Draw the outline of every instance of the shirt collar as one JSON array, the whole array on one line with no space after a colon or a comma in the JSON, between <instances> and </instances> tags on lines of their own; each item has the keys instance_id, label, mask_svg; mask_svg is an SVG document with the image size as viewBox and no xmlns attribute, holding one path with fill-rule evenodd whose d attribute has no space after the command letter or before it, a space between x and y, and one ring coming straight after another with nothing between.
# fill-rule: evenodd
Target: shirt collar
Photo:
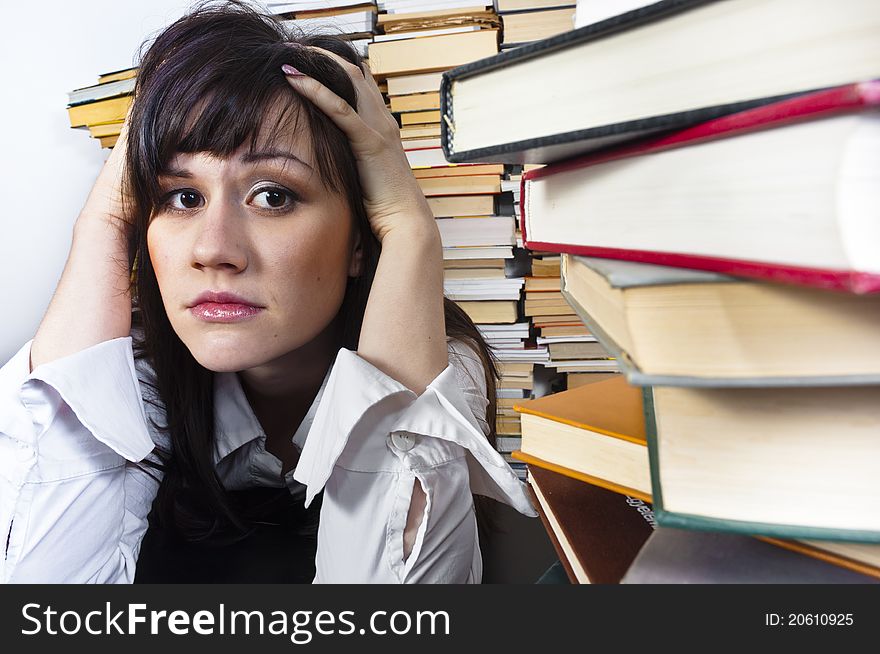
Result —
<instances>
[{"instance_id":1,"label":"shirt collar","mask_svg":"<svg viewBox=\"0 0 880 654\"><path fill-rule=\"evenodd\" d=\"M214 375L215 434L214 449L214 464L216 465L231 453L249 442L266 436L246 397L236 372L219 372ZM301 449L313 419L333 367L331 364L314 399L301 424L291 436Z\"/></svg>"}]
</instances>

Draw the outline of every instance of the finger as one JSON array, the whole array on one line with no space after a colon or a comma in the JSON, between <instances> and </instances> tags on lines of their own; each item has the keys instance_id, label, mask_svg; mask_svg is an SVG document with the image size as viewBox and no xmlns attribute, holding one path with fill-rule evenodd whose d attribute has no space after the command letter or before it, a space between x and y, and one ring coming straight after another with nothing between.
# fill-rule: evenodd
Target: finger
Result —
<instances>
[{"instance_id":1,"label":"finger","mask_svg":"<svg viewBox=\"0 0 880 654\"><path fill-rule=\"evenodd\" d=\"M373 98L377 101L377 105L387 109L384 98L371 72L366 64L356 65L335 53L316 46L305 46L310 49L329 57L341 66L348 74L356 88L359 92L357 97L361 98L365 95L361 90L366 89Z\"/></svg>"},{"instance_id":2,"label":"finger","mask_svg":"<svg viewBox=\"0 0 880 654\"><path fill-rule=\"evenodd\" d=\"M381 91L367 63L362 62L361 65L367 85L376 97L385 105L385 101Z\"/></svg>"},{"instance_id":3,"label":"finger","mask_svg":"<svg viewBox=\"0 0 880 654\"><path fill-rule=\"evenodd\" d=\"M363 69L355 65L334 53L315 46L304 46L315 52L328 57L340 65L349 76L358 96L357 109L365 124L385 134L399 139L399 126L396 120L388 110L380 91L376 88L375 92L371 90L364 73Z\"/></svg>"},{"instance_id":4,"label":"finger","mask_svg":"<svg viewBox=\"0 0 880 654\"><path fill-rule=\"evenodd\" d=\"M305 75L286 64L282 68L288 82L295 90L308 99L320 109L337 124L348 137L353 147L366 149L376 146L375 139L377 134L345 100L341 98L315 79Z\"/></svg>"}]
</instances>

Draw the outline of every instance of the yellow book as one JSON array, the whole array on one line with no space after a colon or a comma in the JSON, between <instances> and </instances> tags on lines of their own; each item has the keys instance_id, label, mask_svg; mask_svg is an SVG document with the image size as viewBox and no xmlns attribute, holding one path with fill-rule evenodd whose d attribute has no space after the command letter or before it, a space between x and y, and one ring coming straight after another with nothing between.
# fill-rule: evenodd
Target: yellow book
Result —
<instances>
[{"instance_id":1,"label":"yellow book","mask_svg":"<svg viewBox=\"0 0 880 654\"><path fill-rule=\"evenodd\" d=\"M426 178L422 178L417 180L425 196L449 195L484 194L500 193L500 175L471 175L473 176Z\"/></svg>"},{"instance_id":2,"label":"yellow book","mask_svg":"<svg viewBox=\"0 0 880 654\"><path fill-rule=\"evenodd\" d=\"M515 323L517 319L517 301L497 300L499 301L460 301L456 303L471 319L475 323L479 324L502 323Z\"/></svg>"},{"instance_id":3,"label":"yellow book","mask_svg":"<svg viewBox=\"0 0 880 654\"><path fill-rule=\"evenodd\" d=\"M132 96L129 95L68 107L68 112L71 127L76 127L109 122L124 121L129 108L132 102Z\"/></svg>"},{"instance_id":4,"label":"yellow book","mask_svg":"<svg viewBox=\"0 0 880 654\"><path fill-rule=\"evenodd\" d=\"M106 73L99 75L98 84L99 84L133 78L137 76L137 67Z\"/></svg>"},{"instance_id":5,"label":"yellow book","mask_svg":"<svg viewBox=\"0 0 880 654\"><path fill-rule=\"evenodd\" d=\"M404 141L408 138L420 138L440 136L441 132L440 123L427 126L405 126L400 129L400 136Z\"/></svg>"},{"instance_id":6,"label":"yellow book","mask_svg":"<svg viewBox=\"0 0 880 654\"><path fill-rule=\"evenodd\" d=\"M110 123L90 125L88 127L90 134L93 138L96 138L119 135L124 122L122 121L116 121Z\"/></svg>"},{"instance_id":7,"label":"yellow book","mask_svg":"<svg viewBox=\"0 0 880 654\"><path fill-rule=\"evenodd\" d=\"M494 195L467 195L465 196L444 196L428 198L428 203L435 217L478 216L488 216L494 214Z\"/></svg>"},{"instance_id":8,"label":"yellow book","mask_svg":"<svg viewBox=\"0 0 880 654\"><path fill-rule=\"evenodd\" d=\"M405 23L425 21L455 17L491 18L495 13L492 9L487 10L485 5L481 6L477 5L472 7L457 7L428 11L398 14L380 14L377 19L379 25L385 26L387 32L387 27L396 23Z\"/></svg>"},{"instance_id":9,"label":"yellow book","mask_svg":"<svg viewBox=\"0 0 880 654\"><path fill-rule=\"evenodd\" d=\"M513 407L521 414L522 445L513 457L617 492L634 496L647 501L651 500L651 481L642 390L627 383L623 376L618 376L532 400L524 400Z\"/></svg>"},{"instance_id":10,"label":"yellow book","mask_svg":"<svg viewBox=\"0 0 880 654\"><path fill-rule=\"evenodd\" d=\"M410 125L425 125L435 123L440 124L440 111L419 111L416 112L401 113L401 124L405 126Z\"/></svg>"},{"instance_id":11,"label":"yellow book","mask_svg":"<svg viewBox=\"0 0 880 654\"><path fill-rule=\"evenodd\" d=\"M497 268L502 270L505 268L504 259L487 259L471 259L449 260L444 260L444 268L449 269L476 268Z\"/></svg>"},{"instance_id":12,"label":"yellow book","mask_svg":"<svg viewBox=\"0 0 880 654\"><path fill-rule=\"evenodd\" d=\"M405 112L431 110L439 110L440 104L440 99L439 92L433 92L396 96L391 96L390 103L392 112Z\"/></svg>"},{"instance_id":13,"label":"yellow book","mask_svg":"<svg viewBox=\"0 0 880 654\"><path fill-rule=\"evenodd\" d=\"M112 136L100 137L99 140L102 148L111 148L115 146L118 139L118 135L114 135Z\"/></svg>"},{"instance_id":14,"label":"yellow book","mask_svg":"<svg viewBox=\"0 0 880 654\"><path fill-rule=\"evenodd\" d=\"M413 173L416 178L424 178L450 176L481 175L492 175L496 174L500 175L504 173L504 164L466 164L456 165L454 164L449 166L435 167L420 169L414 169ZM490 211L487 215L494 213ZM483 214L473 214L476 215L485 215Z\"/></svg>"},{"instance_id":15,"label":"yellow book","mask_svg":"<svg viewBox=\"0 0 880 654\"><path fill-rule=\"evenodd\" d=\"M369 44L369 59L371 71L375 75L383 77L397 74L441 71L493 55L498 52L498 29L489 29L470 32L420 38L374 43Z\"/></svg>"},{"instance_id":16,"label":"yellow book","mask_svg":"<svg viewBox=\"0 0 880 654\"><path fill-rule=\"evenodd\" d=\"M502 16L504 38L502 43L523 43L547 38L563 32L572 31L573 25L574 7L559 9L510 14Z\"/></svg>"}]
</instances>

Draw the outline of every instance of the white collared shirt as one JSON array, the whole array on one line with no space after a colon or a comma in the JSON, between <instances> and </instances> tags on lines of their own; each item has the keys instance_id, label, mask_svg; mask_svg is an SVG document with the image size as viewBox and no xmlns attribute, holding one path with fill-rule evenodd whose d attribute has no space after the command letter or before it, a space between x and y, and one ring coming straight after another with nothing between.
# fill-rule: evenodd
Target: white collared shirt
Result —
<instances>
[{"instance_id":1,"label":"white collared shirt","mask_svg":"<svg viewBox=\"0 0 880 654\"><path fill-rule=\"evenodd\" d=\"M482 366L475 352L460 341L448 340L449 364L419 396L351 351L342 347L292 441L302 449L296 468L282 477L280 461L265 450L265 434L249 405L235 373L215 373L215 467L227 489L286 485L293 494L304 493L307 505L323 490L318 533L315 583L479 583L483 574L471 492L510 504L524 515L537 516L522 483L485 437L486 389ZM146 363L134 360L131 336L107 341L29 370L30 341L0 371L0 530L6 553L0 560L0 581L39 583L130 583L134 578L139 549L159 482L133 463L148 458L156 445L168 449L167 436L156 431L148 417L163 418L142 383ZM427 503L410 556L404 559L403 536L415 479L427 493Z\"/></svg>"}]
</instances>

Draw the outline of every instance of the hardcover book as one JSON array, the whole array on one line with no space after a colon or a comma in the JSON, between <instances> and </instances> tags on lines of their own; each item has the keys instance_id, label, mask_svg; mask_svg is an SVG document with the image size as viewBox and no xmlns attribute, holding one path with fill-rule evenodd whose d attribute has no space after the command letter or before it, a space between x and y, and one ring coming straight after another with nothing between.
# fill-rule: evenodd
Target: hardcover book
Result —
<instances>
[{"instance_id":1,"label":"hardcover book","mask_svg":"<svg viewBox=\"0 0 880 654\"><path fill-rule=\"evenodd\" d=\"M659 523L666 526L742 533L789 539L880 543L880 467L880 386L808 388L691 388L655 386L646 388L645 411L654 509Z\"/></svg>"},{"instance_id":2,"label":"hardcover book","mask_svg":"<svg viewBox=\"0 0 880 654\"><path fill-rule=\"evenodd\" d=\"M451 162L550 163L660 131L680 128L794 94L880 77L880 4L872 0L842 0L831 4L822 0L664 0L506 52L458 66L444 74L441 89L444 151Z\"/></svg>"},{"instance_id":3,"label":"hardcover book","mask_svg":"<svg viewBox=\"0 0 880 654\"><path fill-rule=\"evenodd\" d=\"M880 295L860 295L747 280L709 272L625 261L564 254L562 258L563 295L592 333L615 358L631 383L642 385L719 386L769 386L859 384L880 383L880 339L876 338L880 317Z\"/></svg>"},{"instance_id":4,"label":"hardcover book","mask_svg":"<svg viewBox=\"0 0 880 654\"><path fill-rule=\"evenodd\" d=\"M618 584L642 546L652 533L655 523L650 505L640 499L626 496L535 466L528 466L528 482L541 518L571 583Z\"/></svg>"},{"instance_id":5,"label":"hardcover book","mask_svg":"<svg viewBox=\"0 0 880 654\"><path fill-rule=\"evenodd\" d=\"M526 172L521 181L522 236L527 248L691 268L859 293L880 292L880 258L875 245L880 241L880 169L872 160L880 145L880 82L864 82L809 95L720 118L667 136Z\"/></svg>"},{"instance_id":6,"label":"hardcover book","mask_svg":"<svg viewBox=\"0 0 880 654\"><path fill-rule=\"evenodd\" d=\"M620 376L518 403L513 407L521 416L522 444L512 455L519 460L564 474L616 492L637 497L646 501L650 501L651 485L646 437L642 389L630 385Z\"/></svg>"}]
</instances>

